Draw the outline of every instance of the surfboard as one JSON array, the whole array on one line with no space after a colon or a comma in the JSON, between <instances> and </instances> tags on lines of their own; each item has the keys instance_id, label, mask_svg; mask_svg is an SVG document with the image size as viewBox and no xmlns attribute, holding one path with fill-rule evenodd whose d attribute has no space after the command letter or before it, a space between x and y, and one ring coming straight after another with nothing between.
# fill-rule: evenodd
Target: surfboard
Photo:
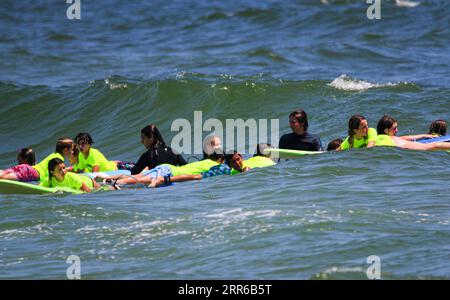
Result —
<instances>
[{"instance_id":1,"label":"surfboard","mask_svg":"<svg viewBox=\"0 0 450 300\"><path fill-rule=\"evenodd\" d=\"M303 156L308 155L312 155L324 153L326 151L306 151L300 150L280 149L266 149L265 148L264 153L270 153L270 154L279 156L280 158L293 157Z\"/></svg>"},{"instance_id":2,"label":"surfboard","mask_svg":"<svg viewBox=\"0 0 450 300\"><path fill-rule=\"evenodd\" d=\"M418 140L417 142L423 143L428 144L426 143L441 142L449 142L450 140L450 135L445 135L447 136L443 136L430 139L426 139Z\"/></svg>"},{"instance_id":3,"label":"surfboard","mask_svg":"<svg viewBox=\"0 0 450 300\"><path fill-rule=\"evenodd\" d=\"M80 194L84 192L79 191L65 187L57 187L51 188L40 186L37 184L21 182L17 181L7 180L0 179L0 194L40 194L63 193Z\"/></svg>"},{"instance_id":4,"label":"surfboard","mask_svg":"<svg viewBox=\"0 0 450 300\"><path fill-rule=\"evenodd\" d=\"M29 183L22 182L9 180L4 180L0 179L0 194L59 194L67 193L76 194L81 194L84 192L77 190L71 189L67 187L57 187L51 188L39 186L39 182L35 182ZM116 171L99 172L83 173L79 173L92 178L99 177L104 177L116 175L131 175L131 172L127 170L114 170Z\"/></svg>"}]
</instances>

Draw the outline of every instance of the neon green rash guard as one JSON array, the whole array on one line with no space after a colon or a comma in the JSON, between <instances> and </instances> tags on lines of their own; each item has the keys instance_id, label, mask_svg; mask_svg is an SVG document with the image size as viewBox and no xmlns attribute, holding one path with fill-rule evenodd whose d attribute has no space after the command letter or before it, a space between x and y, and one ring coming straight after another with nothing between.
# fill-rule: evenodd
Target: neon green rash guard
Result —
<instances>
[{"instance_id":1,"label":"neon green rash guard","mask_svg":"<svg viewBox=\"0 0 450 300\"><path fill-rule=\"evenodd\" d=\"M93 190L94 186L93 180L90 177L70 172L66 172L64 179L62 182L58 181L55 177L52 177L51 181L51 185L48 180L42 184L41 183L42 186L51 187L55 187L59 186L66 187L76 190L80 190L83 182L88 187Z\"/></svg>"},{"instance_id":2,"label":"neon green rash guard","mask_svg":"<svg viewBox=\"0 0 450 300\"><path fill-rule=\"evenodd\" d=\"M235 175L240 173L240 172L234 169L232 169L230 175Z\"/></svg>"},{"instance_id":3,"label":"neon green rash guard","mask_svg":"<svg viewBox=\"0 0 450 300\"><path fill-rule=\"evenodd\" d=\"M261 168L271 166L277 164L268 158L263 156L255 156L243 161L243 168L248 167L251 169L256 168ZM231 174L232 175L239 174L239 171L232 169Z\"/></svg>"},{"instance_id":4,"label":"neon green rash guard","mask_svg":"<svg viewBox=\"0 0 450 300\"><path fill-rule=\"evenodd\" d=\"M32 166L39 174L39 181L42 182L48 181L49 174L48 169L48 164L50 160L54 158L58 158L64 161L64 157L59 153L55 152L46 157L46 158L39 163L33 166Z\"/></svg>"},{"instance_id":5,"label":"neon green rash guard","mask_svg":"<svg viewBox=\"0 0 450 300\"><path fill-rule=\"evenodd\" d=\"M117 170L117 163L113 161L108 161L102 153L98 150L94 148L90 148L88 157L85 158L84 154L80 152L78 158L78 164L74 164L74 171L80 170L84 170L84 172L92 172L94 166L99 166L99 172L104 172Z\"/></svg>"},{"instance_id":6,"label":"neon green rash guard","mask_svg":"<svg viewBox=\"0 0 450 300\"><path fill-rule=\"evenodd\" d=\"M395 142L394 141L390 136L383 134L382 135L378 135L377 138L375 146L395 146Z\"/></svg>"},{"instance_id":7,"label":"neon green rash guard","mask_svg":"<svg viewBox=\"0 0 450 300\"><path fill-rule=\"evenodd\" d=\"M377 138L377 131L373 128L369 128L368 130L368 134L367 136L360 139L354 138L353 143L353 147L351 148L362 148L367 147L368 143L371 142L376 142ZM341 145L341 149L344 150L350 149L350 145L348 140L349 138L348 136L343 142Z\"/></svg>"},{"instance_id":8,"label":"neon green rash guard","mask_svg":"<svg viewBox=\"0 0 450 300\"><path fill-rule=\"evenodd\" d=\"M169 165L172 171L172 176L183 175L181 174L190 175L194 175L202 173L207 171L212 167L220 164L210 159L206 159L200 161L191 163L181 166L177 166Z\"/></svg>"},{"instance_id":9,"label":"neon green rash guard","mask_svg":"<svg viewBox=\"0 0 450 300\"><path fill-rule=\"evenodd\" d=\"M243 161L243 165L244 167L248 167L252 169L255 168L259 168L271 166L276 164L272 161L272 160L266 157L262 156L255 156Z\"/></svg>"}]
</instances>

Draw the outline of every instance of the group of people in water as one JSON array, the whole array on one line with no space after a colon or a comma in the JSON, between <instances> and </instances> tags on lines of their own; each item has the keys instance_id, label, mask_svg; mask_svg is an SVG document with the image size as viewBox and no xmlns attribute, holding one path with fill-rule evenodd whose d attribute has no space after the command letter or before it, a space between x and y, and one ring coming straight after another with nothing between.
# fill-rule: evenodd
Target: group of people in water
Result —
<instances>
[{"instance_id":1,"label":"group of people in water","mask_svg":"<svg viewBox=\"0 0 450 300\"><path fill-rule=\"evenodd\" d=\"M356 114L349 119L348 126L348 136L343 140L339 138L333 140L328 144L327 151L337 150L335 151L347 150L353 148L368 148L378 146L393 146L406 149L415 150L450 150L450 143L442 142L429 143L427 144L415 142L419 140L445 136L447 124L445 120L436 120L431 123L429 133L425 134L412 135L397 137L398 127L398 123L393 117L386 115L381 118L378 123L376 129L369 127L367 119L363 115ZM279 149L287 149L313 151L323 151L322 143L319 137L308 133L308 120L306 112L302 110L292 112L289 116L289 123L293 133L284 135L280 138Z\"/></svg>"},{"instance_id":2,"label":"group of people in water","mask_svg":"<svg viewBox=\"0 0 450 300\"><path fill-rule=\"evenodd\" d=\"M259 168L274 165L278 159L273 158L264 149L271 148L271 144L259 144L253 157L245 160L241 154L236 151L226 154L222 149L222 144L219 138L215 136L207 137L204 148L203 159L195 162L189 163L179 154L167 146L161 134L155 125L148 125L141 130L141 142L147 150L136 162L110 161L97 149L92 146L94 142L89 133L79 133L73 140L69 138L61 138L57 140L55 151L37 164L34 151L30 148L22 148L17 157L18 165L5 170L0 170L0 179L14 180L25 182L39 182L41 186L50 187L62 186L86 192L101 188L118 189L119 185L140 183L153 187L191 180L200 180L207 177L222 175L231 175L248 171L254 168ZM437 120L432 122L429 133L397 137L398 123L394 118L386 115L379 120L376 129L370 128L366 119L360 115L353 115L348 122L348 137L344 139L335 139L328 144L327 151L339 151L354 148L359 148L379 146L393 146L406 149L417 150L450 150L450 142L419 143L415 141L446 135L446 120ZM302 110L292 112L289 116L289 122L292 132L281 137L279 143L279 149L285 149L312 151L324 151L319 137L308 133L308 120L306 112ZM117 170L128 170L132 174L128 176L118 175L98 178L84 176L83 173L107 172ZM67 167L65 163L66 158L71 165Z\"/></svg>"}]
</instances>

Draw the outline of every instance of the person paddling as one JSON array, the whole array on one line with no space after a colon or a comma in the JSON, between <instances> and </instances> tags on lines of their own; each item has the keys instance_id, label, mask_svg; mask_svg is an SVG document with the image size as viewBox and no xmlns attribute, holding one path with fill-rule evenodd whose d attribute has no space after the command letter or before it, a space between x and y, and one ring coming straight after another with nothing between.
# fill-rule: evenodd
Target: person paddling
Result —
<instances>
[{"instance_id":1,"label":"person paddling","mask_svg":"<svg viewBox=\"0 0 450 300\"><path fill-rule=\"evenodd\" d=\"M377 146L394 146L400 148L414 150L450 150L450 143L442 142L438 142L426 144L421 143L408 140L411 136L402 137L397 137L396 135L398 131L398 124L396 120L388 115L384 115L379 121L377 125L377 140L375 144Z\"/></svg>"},{"instance_id":2,"label":"person paddling","mask_svg":"<svg viewBox=\"0 0 450 300\"><path fill-rule=\"evenodd\" d=\"M94 181L94 180L87 176L67 171L64 161L58 158L54 158L49 161L48 166L49 177L48 180L41 183L41 186L48 187L59 187L57 186L72 188L70 189L78 190L89 193L94 189L100 188L100 185Z\"/></svg>"},{"instance_id":3,"label":"person paddling","mask_svg":"<svg viewBox=\"0 0 450 300\"><path fill-rule=\"evenodd\" d=\"M147 150L139 159L135 165L131 170L131 174L134 175L141 173L145 169L152 169L159 165L164 164L169 164L177 166L182 166L188 164L185 160L181 155L176 153L168 146L166 144L163 138L158 129L155 125L148 125L141 130L141 142Z\"/></svg>"},{"instance_id":4,"label":"person paddling","mask_svg":"<svg viewBox=\"0 0 450 300\"><path fill-rule=\"evenodd\" d=\"M294 111L289 115L289 124L293 133L286 134L281 137L279 143L279 148L282 149L303 150L308 151L323 151L322 143L319 137L311 134L308 131L308 120L306 112L302 110Z\"/></svg>"},{"instance_id":5,"label":"person paddling","mask_svg":"<svg viewBox=\"0 0 450 300\"><path fill-rule=\"evenodd\" d=\"M56 158L63 160L70 155L73 142L70 138L61 138L57 140L55 152L49 155L36 165L32 165L28 163L23 163L2 171L0 171L0 179L4 179L16 181L27 182L38 181L42 182L48 179L48 163L51 159ZM34 161L31 157L29 161ZM19 161L23 162L22 160Z\"/></svg>"},{"instance_id":6,"label":"person paddling","mask_svg":"<svg viewBox=\"0 0 450 300\"><path fill-rule=\"evenodd\" d=\"M369 128L368 123L365 117L361 115L357 114L352 116L349 120L348 125L348 136L335 151L346 150L353 148L369 148L374 146L376 142L377 135L377 131L373 128Z\"/></svg>"}]
</instances>

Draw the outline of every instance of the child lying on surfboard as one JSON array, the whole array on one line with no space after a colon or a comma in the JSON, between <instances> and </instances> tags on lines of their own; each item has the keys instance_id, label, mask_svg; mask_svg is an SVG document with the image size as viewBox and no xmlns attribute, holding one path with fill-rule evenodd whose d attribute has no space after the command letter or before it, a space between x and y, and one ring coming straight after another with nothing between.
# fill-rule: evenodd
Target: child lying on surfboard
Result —
<instances>
[{"instance_id":1,"label":"child lying on surfboard","mask_svg":"<svg viewBox=\"0 0 450 300\"><path fill-rule=\"evenodd\" d=\"M135 184L139 183L146 184L152 184L153 181L159 177L171 177L181 175L206 175L209 171L215 172L218 165L222 164L222 161L225 157L220 148L218 151L211 154L206 159L181 166L177 166L166 164L160 165L150 170L145 170L134 176L125 176L123 175L109 176L105 178L106 183L116 180L115 184ZM222 170L225 174L227 169L221 166Z\"/></svg>"},{"instance_id":2,"label":"child lying on surfboard","mask_svg":"<svg viewBox=\"0 0 450 300\"><path fill-rule=\"evenodd\" d=\"M69 156L73 141L68 138L61 138L57 140L55 152L49 155L39 163L35 165L34 152L29 151L22 156L20 153L18 159L19 165L10 168L2 171L0 171L0 179L4 179L25 182L39 181L42 182L48 179L48 162L53 158L59 158L64 161L64 158ZM29 158L24 158L27 156Z\"/></svg>"},{"instance_id":3,"label":"child lying on surfboard","mask_svg":"<svg viewBox=\"0 0 450 300\"><path fill-rule=\"evenodd\" d=\"M48 171L49 175L48 180L41 183L41 186L48 187L55 187L59 186L66 187L76 190L80 190L88 193L95 189L101 188L101 186L89 177L81 174L72 173L67 171L64 161L58 158L54 158L49 161L48 166ZM108 189L115 189L112 187L108 187Z\"/></svg>"},{"instance_id":4,"label":"child lying on surfboard","mask_svg":"<svg viewBox=\"0 0 450 300\"><path fill-rule=\"evenodd\" d=\"M398 131L398 124L396 120L390 116L386 115L379 120L377 127L377 134L378 132L377 140L375 144L377 146L393 146L405 149L414 150L429 150L433 151L438 150L450 150L450 143L442 142L438 142L425 144L408 140L403 137L397 137L396 135Z\"/></svg>"}]
</instances>

